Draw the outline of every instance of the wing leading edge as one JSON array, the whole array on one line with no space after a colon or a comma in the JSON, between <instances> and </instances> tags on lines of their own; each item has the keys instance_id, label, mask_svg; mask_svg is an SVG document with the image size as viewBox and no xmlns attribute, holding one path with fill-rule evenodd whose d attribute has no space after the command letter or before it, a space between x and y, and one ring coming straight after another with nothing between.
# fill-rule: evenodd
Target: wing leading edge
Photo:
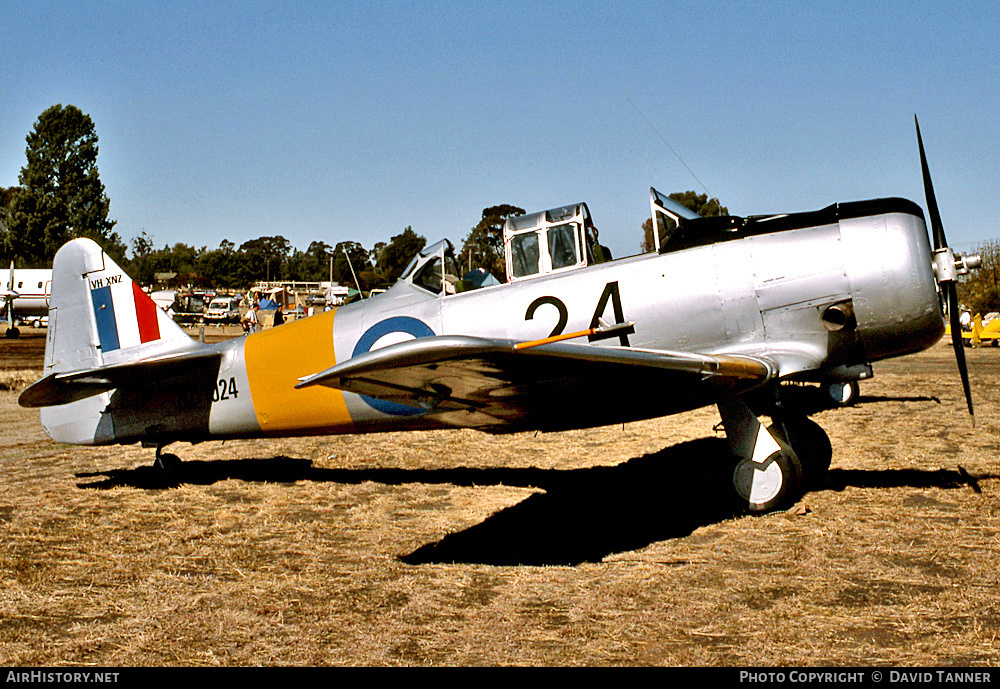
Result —
<instances>
[{"instance_id":1,"label":"wing leading edge","mask_svg":"<svg viewBox=\"0 0 1000 689\"><path fill-rule=\"evenodd\" d=\"M520 430L561 430L650 418L696 408L762 385L777 374L774 365L766 359L740 355L714 355L576 344L560 342L517 350L515 341L464 336L435 336L399 343L358 356L324 371L301 379L296 388L321 385L416 408L444 423L506 432Z\"/></svg>"}]
</instances>

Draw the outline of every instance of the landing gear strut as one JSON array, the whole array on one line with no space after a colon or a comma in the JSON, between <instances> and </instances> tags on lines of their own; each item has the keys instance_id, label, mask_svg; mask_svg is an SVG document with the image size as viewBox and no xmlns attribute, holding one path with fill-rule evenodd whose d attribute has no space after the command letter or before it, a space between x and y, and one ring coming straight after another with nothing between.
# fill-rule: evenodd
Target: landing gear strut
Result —
<instances>
[{"instance_id":1,"label":"landing gear strut","mask_svg":"<svg viewBox=\"0 0 1000 689\"><path fill-rule=\"evenodd\" d=\"M807 418L782 412L778 403L772 414L774 424L766 428L741 398L720 402L719 407L733 459L732 468L732 488L740 504L751 512L765 512L788 506L800 498L803 492L820 486L831 461L832 451L829 440L822 428Z\"/></svg>"}]
</instances>

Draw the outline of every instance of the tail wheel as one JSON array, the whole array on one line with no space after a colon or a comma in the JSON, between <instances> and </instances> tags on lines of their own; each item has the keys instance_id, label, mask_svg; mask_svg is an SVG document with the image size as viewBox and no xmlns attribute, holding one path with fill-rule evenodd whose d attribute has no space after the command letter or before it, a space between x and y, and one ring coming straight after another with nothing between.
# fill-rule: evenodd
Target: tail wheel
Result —
<instances>
[{"instance_id":1,"label":"tail wheel","mask_svg":"<svg viewBox=\"0 0 1000 689\"><path fill-rule=\"evenodd\" d=\"M792 448L800 464L802 487L807 492L821 487L832 460L832 447L829 437L821 426L807 417L788 416L767 429Z\"/></svg>"},{"instance_id":2,"label":"tail wheel","mask_svg":"<svg viewBox=\"0 0 1000 689\"><path fill-rule=\"evenodd\" d=\"M733 487L741 505L753 512L766 512L789 505L799 498L801 487L801 467L796 456L783 450L773 453L763 462L759 463L749 459L740 459L735 465L732 475Z\"/></svg>"},{"instance_id":3,"label":"tail wheel","mask_svg":"<svg viewBox=\"0 0 1000 689\"><path fill-rule=\"evenodd\" d=\"M841 407L852 406L857 402L859 395L859 384L855 381L847 382L831 382L824 385L823 390L826 395L836 406Z\"/></svg>"},{"instance_id":4,"label":"tail wheel","mask_svg":"<svg viewBox=\"0 0 1000 689\"><path fill-rule=\"evenodd\" d=\"M155 461L155 467L161 471L168 473L176 471L181 465L181 460L177 455L170 453L160 453L158 449Z\"/></svg>"}]
</instances>

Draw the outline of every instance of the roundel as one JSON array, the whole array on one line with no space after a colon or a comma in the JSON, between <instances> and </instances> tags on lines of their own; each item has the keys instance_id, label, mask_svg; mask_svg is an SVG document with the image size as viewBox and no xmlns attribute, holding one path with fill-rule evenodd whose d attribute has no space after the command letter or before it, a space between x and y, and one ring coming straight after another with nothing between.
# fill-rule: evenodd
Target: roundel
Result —
<instances>
[{"instance_id":1,"label":"roundel","mask_svg":"<svg viewBox=\"0 0 1000 689\"><path fill-rule=\"evenodd\" d=\"M407 316L397 316L380 321L366 330L358 340L352 353L353 357L397 343L422 337L434 336L435 334L430 327L418 319ZM361 399L369 406L378 411L392 415L403 416L421 413L422 409L388 401L360 395Z\"/></svg>"}]
</instances>

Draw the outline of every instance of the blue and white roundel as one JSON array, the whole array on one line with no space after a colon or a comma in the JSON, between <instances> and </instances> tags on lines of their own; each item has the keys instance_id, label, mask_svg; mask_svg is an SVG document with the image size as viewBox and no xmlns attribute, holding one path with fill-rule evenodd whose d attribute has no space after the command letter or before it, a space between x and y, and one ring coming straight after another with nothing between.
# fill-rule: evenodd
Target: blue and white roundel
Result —
<instances>
[{"instance_id":1,"label":"blue and white roundel","mask_svg":"<svg viewBox=\"0 0 1000 689\"><path fill-rule=\"evenodd\" d=\"M396 316L384 320L377 323L364 332L357 342L352 354L352 358L390 345L416 338L434 336L435 334L430 327L418 319L407 316ZM424 410L418 408L360 395L361 399L372 408L383 413L400 416L419 414Z\"/></svg>"}]
</instances>

